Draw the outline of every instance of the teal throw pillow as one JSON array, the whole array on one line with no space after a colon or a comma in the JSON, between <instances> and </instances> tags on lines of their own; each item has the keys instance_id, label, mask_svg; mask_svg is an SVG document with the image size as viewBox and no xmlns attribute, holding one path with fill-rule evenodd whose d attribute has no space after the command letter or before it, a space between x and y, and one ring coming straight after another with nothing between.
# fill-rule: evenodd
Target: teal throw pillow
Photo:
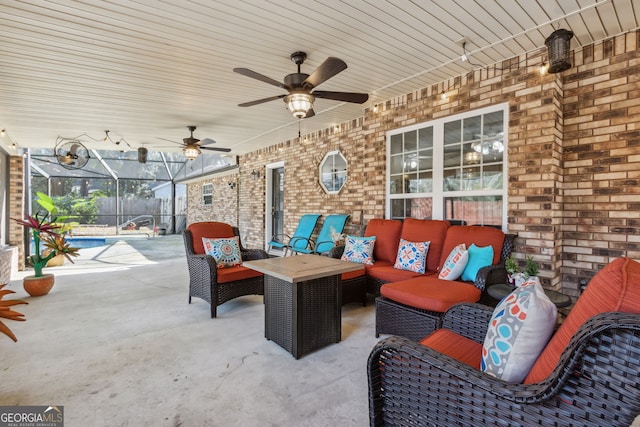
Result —
<instances>
[{"instance_id":1,"label":"teal throw pillow","mask_svg":"<svg viewBox=\"0 0 640 427\"><path fill-rule=\"evenodd\" d=\"M462 274L461 279L464 281L475 281L478 271L483 267L492 265L494 254L493 247L489 245L485 247L479 247L473 244L468 249L468 262Z\"/></svg>"}]
</instances>

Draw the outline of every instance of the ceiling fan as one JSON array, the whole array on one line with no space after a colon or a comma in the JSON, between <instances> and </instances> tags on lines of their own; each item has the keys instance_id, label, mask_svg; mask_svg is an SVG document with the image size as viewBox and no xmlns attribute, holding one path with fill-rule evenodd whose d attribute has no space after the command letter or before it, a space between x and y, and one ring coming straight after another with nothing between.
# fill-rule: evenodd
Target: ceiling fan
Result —
<instances>
[{"instance_id":1,"label":"ceiling fan","mask_svg":"<svg viewBox=\"0 0 640 427\"><path fill-rule=\"evenodd\" d=\"M345 102L362 104L368 100L368 94L362 93L323 91L313 91L315 87L346 69L348 65L343 61L334 57L329 57L310 75L301 72L301 65L307 57L306 52L295 52L291 55L291 59L298 67L298 72L287 75L282 83L246 68L234 68L234 72L256 79L288 91L288 93L239 104L240 107L247 107L283 98L289 110L298 119L314 117L313 103L316 98L322 98Z\"/></svg>"},{"instance_id":2,"label":"ceiling fan","mask_svg":"<svg viewBox=\"0 0 640 427\"><path fill-rule=\"evenodd\" d=\"M58 141L54 150L54 154L59 164L65 168L70 170L77 169L81 169L88 163L90 156L86 147L78 140L70 140L62 138Z\"/></svg>"},{"instance_id":3,"label":"ceiling fan","mask_svg":"<svg viewBox=\"0 0 640 427\"><path fill-rule=\"evenodd\" d=\"M193 160L201 154L201 150L207 150L223 152L231 152L230 148L212 147L208 146L215 143L215 141L209 138L201 140L194 138L193 133L197 127L193 125L186 127L190 132L190 136L186 138L183 138L183 142L181 143L162 138L158 138L158 139L182 145L183 149L183 153L189 160Z\"/></svg>"}]
</instances>

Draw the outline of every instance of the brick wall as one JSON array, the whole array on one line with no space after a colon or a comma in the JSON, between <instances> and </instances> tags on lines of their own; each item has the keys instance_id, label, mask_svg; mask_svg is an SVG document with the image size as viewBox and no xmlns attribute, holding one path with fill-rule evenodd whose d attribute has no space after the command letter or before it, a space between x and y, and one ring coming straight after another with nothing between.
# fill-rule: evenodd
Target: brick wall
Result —
<instances>
[{"instance_id":1,"label":"brick wall","mask_svg":"<svg viewBox=\"0 0 640 427\"><path fill-rule=\"evenodd\" d=\"M23 218L25 210L25 201L23 189L24 161L22 156L9 156L9 184L8 188L9 198L9 218ZM8 243L9 245L18 247L18 269L22 271L25 267L24 228L19 224L14 221L9 220L9 226Z\"/></svg>"},{"instance_id":2,"label":"brick wall","mask_svg":"<svg viewBox=\"0 0 640 427\"><path fill-rule=\"evenodd\" d=\"M621 254L640 260L640 202L638 182L640 171L640 55L638 51L640 32L635 31L592 45L573 53L574 67L560 74L540 76L538 67L546 57L546 48L377 104L369 109L361 118L240 156L237 193L228 194L220 184L220 204L188 214L190 223L198 218L225 218L240 226L245 246L261 247L264 241L265 203L264 164L281 161L285 162L285 232L292 233L301 214L315 212L324 214L362 210L365 221L385 214L386 131L508 101L510 107L508 131L508 164L509 168L508 211L509 231L518 234L515 257L523 259L530 254L540 263L542 284L577 295L579 279L592 277L604 264ZM318 183L318 166L324 155L331 150L340 150L348 161L348 183L338 195L326 195ZM198 199L197 184L189 187L189 210ZM261 171L260 180L250 180L252 170ZM448 99L440 100L441 91L447 91ZM237 203L238 217L230 213ZM346 231L355 232L356 227L348 225Z\"/></svg>"}]
</instances>

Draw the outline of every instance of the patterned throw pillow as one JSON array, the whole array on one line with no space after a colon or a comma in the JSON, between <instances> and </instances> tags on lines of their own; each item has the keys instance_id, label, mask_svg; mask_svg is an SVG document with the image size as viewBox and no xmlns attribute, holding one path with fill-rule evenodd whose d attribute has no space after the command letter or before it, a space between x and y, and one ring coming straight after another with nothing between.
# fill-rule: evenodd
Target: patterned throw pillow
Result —
<instances>
[{"instance_id":1,"label":"patterned throw pillow","mask_svg":"<svg viewBox=\"0 0 640 427\"><path fill-rule=\"evenodd\" d=\"M557 308L545 294L537 277L533 277L502 300L494 310L483 345L482 351L481 370L496 377L512 383L521 383L524 379L546 345L555 327L557 315Z\"/></svg>"},{"instance_id":2,"label":"patterned throw pillow","mask_svg":"<svg viewBox=\"0 0 640 427\"><path fill-rule=\"evenodd\" d=\"M373 256L373 251L376 239L376 236L365 237L347 236L346 239L345 249L341 258L341 260L364 264L372 265L374 263Z\"/></svg>"},{"instance_id":3,"label":"patterned throw pillow","mask_svg":"<svg viewBox=\"0 0 640 427\"><path fill-rule=\"evenodd\" d=\"M239 246L238 237L236 236L231 238L208 238L204 237L202 238L204 249L206 254L212 256L216 261L216 265L220 268L231 267L241 265L242 261Z\"/></svg>"},{"instance_id":4,"label":"patterned throw pillow","mask_svg":"<svg viewBox=\"0 0 640 427\"><path fill-rule=\"evenodd\" d=\"M400 243L398 248L397 257L393 268L410 271L418 273L425 273L425 265L430 242L431 241L423 242L411 242L404 239L400 239Z\"/></svg>"},{"instance_id":5,"label":"patterned throw pillow","mask_svg":"<svg viewBox=\"0 0 640 427\"><path fill-rule=\"evenodd\" d=\"M462 273L461 279L464 281L475 281L478 272L480 268L492 265L494 253L493 246L479 247L472 243L468 250L468 261Z\"/></svg>"},{"instance_id":6,"label":"patterned throw pillow","mask_svg":"<svg viewBox=\"0 0 640 427\"><path fill-rule=\"evenodd\" d=\"M466 250L466 246L464 243L455 247L450 253L443 265L438 277L440 279L453 281L458 279L461 275L467 264L468 260L468 251Z\"/></svg>"}]
</instances>

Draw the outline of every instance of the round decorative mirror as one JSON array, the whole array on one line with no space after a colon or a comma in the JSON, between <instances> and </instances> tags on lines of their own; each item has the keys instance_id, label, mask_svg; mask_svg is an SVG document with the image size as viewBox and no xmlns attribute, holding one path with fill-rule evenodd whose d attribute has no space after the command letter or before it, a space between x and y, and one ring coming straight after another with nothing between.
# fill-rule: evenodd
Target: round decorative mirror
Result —
<instances>
[{"instance_id":1,"label":"round decorative mirror","mask_svg":"<svg viewBox=\"0 0 640 427\"><path fill-rule=\"evenodd\" d=\"M320 184L327 194L338 194L346 182L347 176L347 159L337 150L326 153L319 167Z\"/></svg>"}]
</instances>

